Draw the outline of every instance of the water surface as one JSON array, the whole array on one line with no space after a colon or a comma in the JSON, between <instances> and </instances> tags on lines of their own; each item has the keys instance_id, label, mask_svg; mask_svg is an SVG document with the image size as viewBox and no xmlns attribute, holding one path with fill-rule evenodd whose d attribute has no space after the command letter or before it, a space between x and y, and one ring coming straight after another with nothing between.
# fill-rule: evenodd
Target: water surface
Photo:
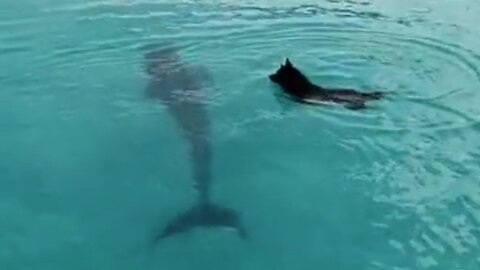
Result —
<instances>
[{"instance_id":1,"label":"water surface","mask_svg":"<svg viewBox=\"0 0 480 270\"><path fill-rule=\"evenodd\" d=\"M98 1L8 0L0 3L0 264L0 269L286 269L451 269L474 270L480 265L480 105L480 32L477 27L480 5L474 0L418 1L309 1L174 1L116 0ZM185 62L207 66L216 83L205 89L210 98L209 111L213 125L214 158L213 167L213 200L240 211L251 238L243 242L231 230L198 230L172 238L152 249L148 242L172 217L191 206L195 199L185 142L165 108L142 95L148 79L142 68L143 46L173 40L180 48ZM359 88L368 91L388 91L390 97L365 111L349 111L340 106L305 107L277 100L267 77L287 56L315 81L330 86Z\"/></svg>"}]
</instances>

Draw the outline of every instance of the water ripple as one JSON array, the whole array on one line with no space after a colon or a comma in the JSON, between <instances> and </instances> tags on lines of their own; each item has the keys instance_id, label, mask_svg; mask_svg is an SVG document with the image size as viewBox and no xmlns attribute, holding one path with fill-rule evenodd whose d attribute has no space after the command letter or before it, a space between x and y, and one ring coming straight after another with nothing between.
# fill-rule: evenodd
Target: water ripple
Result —
<instances>
[{"instance_id":1,"label":"water ripple","mask_svg":"<svg viewBox=\"0 0 480 270\"><path fill-rule=\"evenodd\" d=\"M353 113L343 110L318 110L318 117L352 127L390 131L407 131L413 128L420 130L445 130L469 127L479 122L479 112L475 101L480 99L477 89L480 85L480 73L475 53L458 45L433 38L345 27L332 24L282 23L271 23L266 26L245 28L237 30L224 30L210 33L196 49L212 46L222 46L219 41L226 44L237 44L239 50L258 57L248 59L235 55L231 55L228 50L220 50L216 57L230 60L216 63L227 69L240 62L252 62L245 65L274 58L280 61L288 55L304 69L315 81L332 86L340 86L362 88L368 91L381 90L389 93L386 101L374 106L375 110L383 111L373 119L374 112ZM270 60L270 70L265 69L262 74L266 75L278 64ZM265 53L269 47L275 49L266 56ZM301 51L294 49L298 46L304 47ZM190 38L201 38L195 34Z\"/></svg>"},{"instance_id":2,"label":"water ripple","mask_svg":"<svg viewBox=\"0 0 480 270\"><path fill-rule=\"evenodd\" d=\"M289 56L314 80L326 85L361 88L367 91L381 90L389 93L386 101L375 104L372 111L359 113L328 107L310 110L311 115L325 121L349 127L388 132L407 132L412 129L421 130L454 130L478 125L480 113L476 101L480 96L477 90L480 84L479 56L469 49L434 37L410 34L395 18L356 7L369 6L367 2L351 2L342 6L334 1L329 6L311 5L302 5L287 7L236 6L221 4L217 6L197 5L195 9L177 7L145 1L131 1L120 3L109 1L102 1L94 4L62 5L42 11L48 13L69 12L81 14L75 17L80 25L100 24L106 19L126 26L123 38L108 37L102 40L84 40L77 46L64 46L60 44L37 59L40 63L62 67L77 65L86 68L103 63L137 63L136 60L122 58L124 53L131 52L151 41L173 40L179 44L189 61L206 62L221 74L234 70L242 75L239 66L258 66L247 79L253 82L266 81L266 77L284 57ZM163 35L156 34L154 29L143 29L138 23L155 20L159 18L169 21L161 27L171 30ZM233 89L228 95L218 95L217 104L230 106L229 102L245 94ZM381 21L385 26L383 30L374 29L368 24L368 20ZM322 23L309 18L313 16L322 16ZM221 88L239 88L233 82ZM233 55L230 49L234 47L238 50ZM414 11L418 15L430 11ZM207 56L200 52L216 52ZM8 48L7 51L26 48ZM272 89L265 89L263 96Z\"/></svg>"},{"instance_id":3,"label":"water ripple","mask_svg":"<svg viewBox=\"0 0 480 270\"><path fill-rule=\"evenodd\" d=\"M480 57L476 48L458 38L444 38L432 32L420 32L415 28L422 24L422 30L438 24L427 21L432 9L414 9L414 13L395 17L371 8L373 1L326 1L320 5L271 6L248 3L240 4L222 2L217 5L195 4L159 4L155 1L133 0L103 0L87 3L50 5L21 19L0 20L0 56L8 61L9 69L0 75L0 80L8 91L2 91L2 100L19 102L13 106L3 106L4 115L18 116L18 122L44 129L44 119L56 126L89 128L98 126L98 133L106 133L108 140L117 137L132 141L132 129L146 139L145 126L162 124L156 114L168 115L141 98L147 79L142 68L142 48L147 44L174 40L187 63L207 65L213 75L216 86L209 88L216 150L220 154L227 152L224 144L239 149L217 160L237 170L247 162L240 160L253 154L272 161L253 160L252 171L245 170L245 183L254 185L255 173L275 170L297 176L301 187L311 179L324 178L314 184L313 213L322 207L315 198L332 195L334 226L342 226L340 221L360 221L358 236L370 238L371 242L360 243L356 248L370 248L369 244L386 243L398 252L408 267L446 269L469 269L461 266L472 265L477 259L480 240L480 186L478 182L480 153L478 134L480 127ZM369 91L380 90L388 92L387 100L373 103L369 110L354 112L335 105L305 107L275 98L275 88L266 77L288 56L314 81L327 86L352 87ZM363 197L368 205L352 209L367 212L372 208L387 207L364 215L354 211L335 193L343 188ZM376 265L391 270L396 260L389 261L383 250L373 255ZM340 229L338 236L349 239L336 245L350 251L353 233L345 236ZM368 235L373 231L386 233L377 239ZM18 126L16 121L5 121L4 126ZM290 155L286 162L280 152ZM108 134L113 126L118 124L118 129ZM455 29L462 29L450 22L446 22ZM160 133L151 136L157 142ZM345 220L336 219L345 212ZM348 216L362 216L356 220ZM328 223L322 216L321 224ZM284 179L274 179L276 184Z\"/></svg>"}]
</instances>

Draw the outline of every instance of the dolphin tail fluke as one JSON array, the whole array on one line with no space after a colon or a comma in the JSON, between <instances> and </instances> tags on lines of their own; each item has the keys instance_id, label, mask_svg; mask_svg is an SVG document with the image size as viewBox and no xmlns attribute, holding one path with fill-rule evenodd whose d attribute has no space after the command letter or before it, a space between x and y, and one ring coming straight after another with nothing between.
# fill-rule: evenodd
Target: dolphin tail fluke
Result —
<instances>
[{"instance_id":1,"label":"dolphin tail fluke","mask_svg":"<svg viewBox=\"0 0 480 270\"><path fill-rule=\"evenodd\" d=\"M171 236L186 232L196 227L228 227L236 229L242 239L247 239L247 234L241 223L239 214L233 210L220 206L208 203L205 204L198 204L186 212L183 213L171 221L155 239L155 243Z\"/></svg>"}]
</instances>

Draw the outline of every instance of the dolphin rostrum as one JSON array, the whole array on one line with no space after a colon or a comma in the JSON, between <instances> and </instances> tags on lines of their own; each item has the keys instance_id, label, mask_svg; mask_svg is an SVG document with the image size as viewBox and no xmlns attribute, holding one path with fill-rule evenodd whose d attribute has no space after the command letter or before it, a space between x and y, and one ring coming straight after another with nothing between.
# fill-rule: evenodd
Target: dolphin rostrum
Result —
<instances>
[{"instance_id":1,"label":"dolphin rostrum","mask_svg":"<svg viewBox=\"0 0 480 270\"><path fill-rule=\"evenodd\" d=\"M158 100L167 106L169 112L183 132L190 146L190 153L194 180L198 195L196 203L193 207L172 220L156 238L155 242L167 237L187 231L195 227L234 227L242 238L246 238L246 232L241 223L239 214L233 210L212 203L210 197L211 173L211 156L209 120L207 113L206 104L200 83L202 79L208 79L208 73L203 69L194 68L183 63L176 47L170 46L156 48L148 51L144 56L146 72L150 79L146 91L147 97Z\"/></svg>"}]
</instances>

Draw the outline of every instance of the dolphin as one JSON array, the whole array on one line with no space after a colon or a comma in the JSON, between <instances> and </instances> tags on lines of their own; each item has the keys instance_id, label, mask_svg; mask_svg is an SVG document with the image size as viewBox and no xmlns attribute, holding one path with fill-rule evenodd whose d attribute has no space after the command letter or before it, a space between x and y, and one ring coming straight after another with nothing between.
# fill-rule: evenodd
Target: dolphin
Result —
<instances>
[{"instance_id":1,"label":"dolphin","mask_svg":"<svg viewBox=\"0 0 480 270\"><path fill-rule=\"evenodd\" d=\"M195 205L190 209L171 220L163 230L155 239L155 243L170 236L186 232L196 227L228 227L236 229L242 239L246 238L247 234L241 223L239 214L233 210L213 203L210 197L211 175L211 161L212 157L210 141L210 124L207 112L205 94L202 90L202 81L211 79L205 68L186 65L181 59L178 48L170 45L148 50L144 56L145 70L149 77L149 81L145 91L147 97L159 101L167 106L169 112L178 125L189 144L191 161L195 186L198 195Z\"/></svg>"}]
</instances>

